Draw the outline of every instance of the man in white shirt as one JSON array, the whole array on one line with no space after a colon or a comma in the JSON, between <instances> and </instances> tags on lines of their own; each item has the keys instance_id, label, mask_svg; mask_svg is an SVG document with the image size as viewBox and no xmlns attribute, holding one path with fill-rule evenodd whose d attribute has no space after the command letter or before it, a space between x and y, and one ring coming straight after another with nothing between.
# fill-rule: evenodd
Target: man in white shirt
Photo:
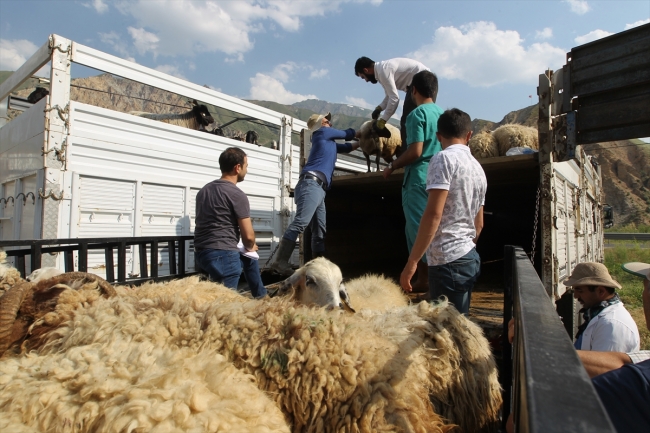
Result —
<instances>
[{"instance_id":1,"label":"man in white shirt","mask_svg":"<svg viewBox=\"0 0 650 433\"><path fill-rule=\"evenodd\" d=\"M576 265L571 276L564 281L564 285L573 287L574 297L584 306L581 310L585 321L579 328L574 345L576 349L582 350L632 352L639 350L640 340L638 329L635 322L620 300L615 290L621 288L620 284L612 279L605 265L593 261Z\"/></svg>"},{"instance_id":2,"label":"man in white shirt","mask_svg":"<svg viewBox=\"0 0 650 433\"><path fill-rule=\"evenodd\" d=\"M417 61L405 58L396 58L383 61L375 62L367 57L360 57L355 64L355 75L375 85L378 81L384 89L386 95L384 99L372 113L372 118L376 120L374 126L377 133L384 137L390 137L390 133L385 127L386 122L395 114L399 104L398 90L406 92L400 124L402 148L406 147L407 142L406 121L408 114L417 106L411 95L411 84L414 75L423 70L429 71L428 67ZM431 100L435 103L437 96L437 89Z\"/></svg>"},{"instance_id":3,"label":"man in white shirt","mask_svg":"<svg viewBox=\"0 0 650 433\"><path fill-rule=\"evenodd\" d=\"M405 291L411 292L410 280L415 272L417 264L426 251L429 268L429 288L430 298L433 302L441 296L446 296L450 303L454 304L459 312L468 314L472 289L480 273L480 258L476 250L475 245L483 225L483 209L487 186L486 177L482 167L472 155L467 144L472 135L471 120L468 114L458 109L446 110L438 119L436 135L443 149L430 159L426 183L426 188L429 194L427 203L410 256L400 278L400 283Z\"/></svg>"}]
</instances>

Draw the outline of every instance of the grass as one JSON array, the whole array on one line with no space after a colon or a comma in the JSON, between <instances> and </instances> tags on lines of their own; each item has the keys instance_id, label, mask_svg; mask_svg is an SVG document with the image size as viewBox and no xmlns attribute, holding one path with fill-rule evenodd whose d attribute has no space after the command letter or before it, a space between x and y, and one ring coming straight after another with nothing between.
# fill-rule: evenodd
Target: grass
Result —
<instances>
[{"instance_id":1,"label":"grass","mask_svg":"<svg viewBox=\"0 0 650 433\"><path fill-rule=\"evenodd\" d=\"M643 245L649 243L636 242L633 247L618 246L614 248L605 249L605 264L613 278L619 282L623 287L619 291L620 297L637 324L641 338L641 350L650 350L650 332L647 328L643 311L642 297L643 285L642 279L626 272L622 270L621 265L627 262L639 262L650 263L650 248L642 248Z\"/></svg>"},{"instance_id":2,"label":"grass","mask_svg":"<svg viewBox=\"0 0 650 433\"><path fill-rule=\"evenodd\" d=\"M650 233L650 225L632 223L622 226L616 226L612 228L604 230L607 233Z\"/></svg>"}]
</instances>

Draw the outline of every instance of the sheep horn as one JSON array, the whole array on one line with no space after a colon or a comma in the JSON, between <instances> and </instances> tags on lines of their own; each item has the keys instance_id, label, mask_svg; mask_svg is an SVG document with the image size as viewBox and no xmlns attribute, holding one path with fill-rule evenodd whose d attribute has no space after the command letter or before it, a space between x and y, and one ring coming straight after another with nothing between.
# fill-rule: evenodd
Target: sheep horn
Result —
<instances>
[{"instance_id":1,"label":"sheep horn","mask_svg":"<svg viewBox=\"0 0 650 433\"><path fill-rule=\"evenodd\" d=\"M22 282L10 288L0 299L0 356L5 352L12 342L10 339L13 325L16 319L17 314L24 299L28 291L33 285L28 282Z\"/></svg>"},{"instance_id":2,"label":"sheep horn","mask_svg":"<svg viewBox=\"0 0 650 433\"><path fill-rule=\"evenodd\" d=\"M112 297L117 295L117 293L112 285L102 278L92 273L78 272L70 272L68 273L64 273L49 279L38 282L36 286L37 289L44 289L59 284L67 284L72 281L83 279L87 279L89 281L97 281L102 293L106 297Z\"/></svg>"}]
</instances>

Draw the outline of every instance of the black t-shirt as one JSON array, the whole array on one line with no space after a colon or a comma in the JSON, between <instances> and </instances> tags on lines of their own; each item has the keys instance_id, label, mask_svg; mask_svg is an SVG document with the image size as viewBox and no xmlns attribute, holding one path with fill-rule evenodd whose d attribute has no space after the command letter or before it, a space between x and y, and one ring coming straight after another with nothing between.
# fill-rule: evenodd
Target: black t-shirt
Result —
<instances>
[{"instance_id":1,"label":"black t-shirt","mask_svg":"<svg viewBox=\"0 0 650 433\"><path fill-rule=\"evenodd\" d=\"M196 197L196 213L194 239L195 237L195 248L202 249L237 250L240 234L238 220L250 217L250 207L247 195L231 182L219 179L204 186L198 193Z\"/></svg>"}]
</instances>

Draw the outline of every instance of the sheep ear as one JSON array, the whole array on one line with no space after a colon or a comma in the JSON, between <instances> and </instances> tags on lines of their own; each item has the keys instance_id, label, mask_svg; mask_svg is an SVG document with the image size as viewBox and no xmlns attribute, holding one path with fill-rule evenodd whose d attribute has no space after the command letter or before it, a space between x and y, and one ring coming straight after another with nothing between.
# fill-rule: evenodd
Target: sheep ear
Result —
<instances>
[{"instance_id":1,"label":"sheep ear","mask_svg":"<svg viewBox=\"0 0 650 433\"><path fill-rule=\"evenodd\" d=\"M356 314L356 310L352 307L350 299L346 289L344 285L342 283L340 286L339 294L344 306L345 310Z\"/></svg>"}]
</instances>

